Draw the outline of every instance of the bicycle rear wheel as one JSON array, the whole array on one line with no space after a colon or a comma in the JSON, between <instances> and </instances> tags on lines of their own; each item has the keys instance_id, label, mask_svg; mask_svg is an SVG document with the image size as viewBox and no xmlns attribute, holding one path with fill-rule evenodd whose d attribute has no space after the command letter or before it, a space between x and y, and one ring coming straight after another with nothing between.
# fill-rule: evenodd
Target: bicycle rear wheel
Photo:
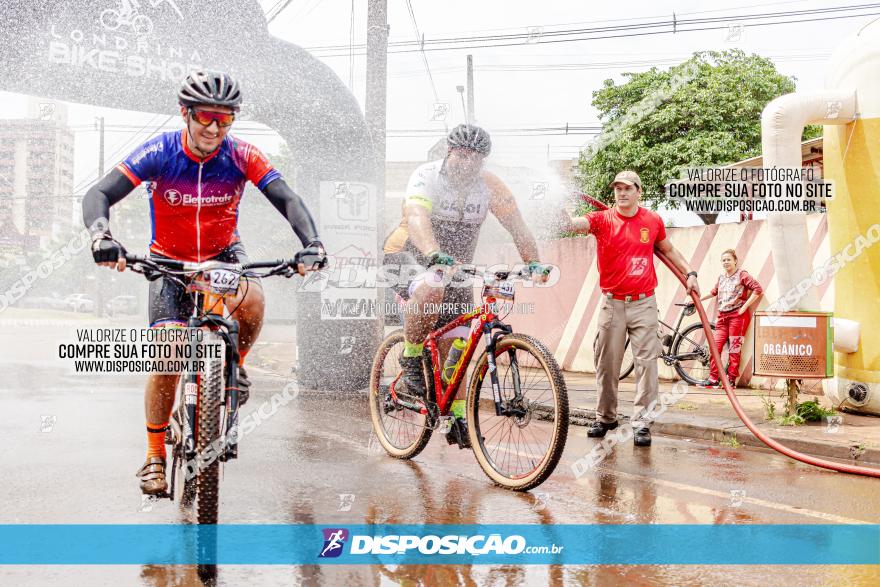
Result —
<instances>
[{"instance_id":1,"label":"bicycle rear wheel","mask_svg":"<svg viewBox=\"0 0 880 587\"><path fill-rule=\"evenodd\" d=\"M678 375L690 385L700 385L708 382L711 363L709 348L703 328L702 323L696 323L684 329L673 345L672 354L674 361L673 365ZM710 325L713 332L715 325Z\"/></svg>"},{"instance_id":2,"label":"bicycle rear wheel","mask_svg":"<svg viewBox=\"0 0 880 587\"><path fill-rule=\"evenodd\" d=\"M402 374L399 358L404 346L404 330L396 330L388 335L382 342L374 358L370 379L370 409L372 424L380 443L389 455L401 459L411 459L422 451L431 437L432 429L428 427L428 416L406 407L392 397L390 390L392 383L399 382ZM408 403L421 405L416 398L404 398ZM395 389L400 389L400 385L395 385ZM427 386L430 394L431 386Z\"/></svg>"},{"instance_id":3,"label":"bicycle rear wheel","mask_svg":"<svg viewBox=\"0 0 880 587\"><path fill-rule=\"evenodd\" d=\"M199 524L216 524L218 519L219 501L219 456L223 450L221 439L221 410L223 395L223 358L205 360L205 369L200 378L197 419L198 427L196 438L197 462L199 469L196 478L196 506L197 520ZM219 336L213 333L206 333L202 345L221 345L222 341Z\"/></svg>"},{"instance_id":4,"label":"bicycle rear wheel","mask_svg":"<svg viewBox=\"0 0 880 587\"><path fill-rule=\"evenodd\" d=\"M491 377L487 377L488 359L486 350L481 354L473 371L467 397L468 431L475 456L482 469L495 484L511 490L526 491L539 485L548 478L557 465L565 446L569 422L569 409L567 391L561 371L551 353L535 338L520 334L510 334L499 340L495 348L496 370L498 375L501 399L505 407L510 409L511 414L498 416L492 390Z\"/></svg>"}]
</instances>

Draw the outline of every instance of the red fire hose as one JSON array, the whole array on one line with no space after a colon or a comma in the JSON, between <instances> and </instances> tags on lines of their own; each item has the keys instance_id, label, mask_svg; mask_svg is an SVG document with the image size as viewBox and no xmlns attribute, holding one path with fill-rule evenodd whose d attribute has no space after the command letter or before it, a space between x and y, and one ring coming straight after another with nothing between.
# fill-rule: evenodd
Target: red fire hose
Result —
<instances>
[{"instance_id":1,"label":"red fire hose","mask_svg":"<svg viewBox=\"0 0 880 587\"><path fill-rule=\"evenodd\" d=\"M880 477L880 469L853 465L841 464L804 454L786 447L766 435L748 418L735 394L723 369L719 369L724 390L733 407L734 411L751 433L771 449L796 460L812 465L840 472L875 477ZM711 342L714 338L709 326L709 321L698 295L692 291L690 295L699 314L707 340ZM680 270L674 266L667 256L655 249L655 253L686 288L686 278ZM585 194L580 194L581 198L589 204L600 210L608 209L607 205ZM720 355L713 344L708 344L712 358L718 366L722 364Z\"/></svg>"}]
</instances>

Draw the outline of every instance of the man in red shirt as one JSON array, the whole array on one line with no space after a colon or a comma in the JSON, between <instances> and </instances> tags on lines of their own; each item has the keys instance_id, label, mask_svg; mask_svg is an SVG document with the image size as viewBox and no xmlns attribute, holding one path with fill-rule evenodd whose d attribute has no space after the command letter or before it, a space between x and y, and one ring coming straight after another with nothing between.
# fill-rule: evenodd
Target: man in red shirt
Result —
<instances>
[{"instance_id":1,"label":"man in red shirt","mask_svg":"<svg viewBox=\"0 0 880 587\"><path fill-rule=\"evenodd\" d=\"M646 413L657 399L659 386L657 361L660 351L658 311L654 291L658 283L653 260L655 249L666 254L676 267L688 276L687 290L698 292L697 274L668 240L662 218L654 212L639 206L642 184L638 174L632 171L621 171L611 184L617 205L609 209L570 219L570 231L595 235L597 242L597 257L600 287L605 298L600 313L595 351L598 394L597 419L588 431L588 437L600 438L618 426L617 415L619 374L628 333L633 349L637 387L632 418L635 446L651 446L650 421Z\"/></svg>"}]
</instances>

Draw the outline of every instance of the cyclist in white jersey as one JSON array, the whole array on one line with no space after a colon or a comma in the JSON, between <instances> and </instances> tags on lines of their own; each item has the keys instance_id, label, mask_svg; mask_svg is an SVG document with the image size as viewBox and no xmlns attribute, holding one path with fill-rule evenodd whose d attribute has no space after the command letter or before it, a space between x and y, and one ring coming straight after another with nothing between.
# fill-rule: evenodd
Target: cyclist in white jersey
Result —
<instances>
[{"instance_id":1,"label":"cyclist in white jersey","mask_svg":"<svg viewBox=\"0 0 880 587\"><path fill-rule=\"evenodd\" d=\"M424 341L431 331L449 323L473 304L472 287L461 287L462 276L457 274L449 285L443 286L443 268L472 262L481 226L490 211L510 234L523 261L528 264L535 281L546 282L550 268L540 265L536 241L525 223L511 191L496 175L483 168L483 161L491 150L491 141L487 132L480 127L462 124L453 129L447 137L447 156L442 160L426 163L415 170L408 183L401 222L387 238L383 248L386 266L397 266L402 277L414 264L426 268L410 281L399 280L393 289L408 304L404 316L405 346L401 359L404 375L403 379L409 394L426 397L422 358ZM467 336L467 328L461 327L448 332L440 342L441 364L454 338ZM461 432L454 435L466 439L463 416L465 402L457 397L451 408Z\"/></svg>"}]
</instances>

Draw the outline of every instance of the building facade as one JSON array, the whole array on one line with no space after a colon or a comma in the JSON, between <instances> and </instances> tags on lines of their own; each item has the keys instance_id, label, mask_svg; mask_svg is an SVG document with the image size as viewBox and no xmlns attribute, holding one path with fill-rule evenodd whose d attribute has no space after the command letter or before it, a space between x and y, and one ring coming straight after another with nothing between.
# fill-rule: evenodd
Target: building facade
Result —
<instances>
[{"instance_id":1,"label":"building facade","mask_svg":"<svg viewBox=\"0 0 880 587\"><path fill-rule=\"evenodd\" d=\"M31 248L40 246L62 227L69 227L77 218L77 204L73 194L74 150L74 135L67 126L67 116L63 105L51 102L33 102L29 118L0 120L0 244L9 247Z\"/></svg>"}]
</instances>

